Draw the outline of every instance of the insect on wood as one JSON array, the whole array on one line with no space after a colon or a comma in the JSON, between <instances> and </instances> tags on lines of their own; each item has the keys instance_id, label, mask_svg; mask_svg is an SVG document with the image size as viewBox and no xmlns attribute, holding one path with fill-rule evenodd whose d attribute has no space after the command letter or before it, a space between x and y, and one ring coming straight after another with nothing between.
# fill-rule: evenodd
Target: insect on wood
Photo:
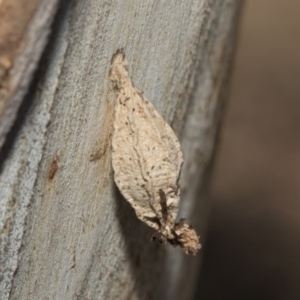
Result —
<instances>
[{"instance_id":1,"label":"insect on wood","mask_svg":"<svg viewBox=\"0 0 300 300\"><path fill-rule=\"evenodd\" d=\"M200 248L199 238L194 229L181 219L177 224L175 221L177 216L180 197L179 181L180 171L183 162L183 158L179 142L172 129L140 91L134 87L128 73L128 64L125 58L123 50L118 50L112 59L112 64L110 72L110 78L116 93L113 128L112 145L112 162L115 181L120 191L134 209L138 218L156 230L152 238L163 242L167 241L174 246L180 246L184 253L195 255Z\"/></svg>"}]
</instances>

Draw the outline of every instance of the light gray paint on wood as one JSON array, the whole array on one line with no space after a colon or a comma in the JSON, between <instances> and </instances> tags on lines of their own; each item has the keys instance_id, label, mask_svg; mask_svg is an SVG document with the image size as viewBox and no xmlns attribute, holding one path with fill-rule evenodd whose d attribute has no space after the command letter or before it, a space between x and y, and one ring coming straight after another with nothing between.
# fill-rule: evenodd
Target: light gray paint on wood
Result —
<instances>
[{"instance_id":1,"label":"light gray paint on wood","mask_svg":"<svg viewBox=\"0 0 300 300\"><path fill-rule=\"evenodd\" d=\"M158 297L165 299L191 299L200 257L187 257L178 249L150 242L153 231L137 219L131 207L119 193L113 181L110 152L110 138L114 96L108 77L111 57L118 48L124 48L129 65L129 72L137 88L143 91L159 112L172 126L180 140L185 160L181 174L182 203L179 217L186 217L202 234L207 216L205 205L197 195L205 166L211 156L217 121L216 111L229 60L238 5L238 0L214 1L144 1L74 1L62 11L48 50L42 62L31 105L18 131L2 164L0 183L0 215L1 237L0 251L1 275L0 294L10 299L150 299Z\"/></svg>"}]
</instances>

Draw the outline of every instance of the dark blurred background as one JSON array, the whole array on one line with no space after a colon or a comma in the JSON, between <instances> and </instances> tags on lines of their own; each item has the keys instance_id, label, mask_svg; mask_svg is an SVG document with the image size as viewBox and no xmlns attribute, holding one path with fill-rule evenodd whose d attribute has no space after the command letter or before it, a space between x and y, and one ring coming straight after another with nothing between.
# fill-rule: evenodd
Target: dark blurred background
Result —
<instances>
[{"instance_id":1,"label":"dark blurred background","mask_svg":"<svg viewBox=\"0 0 300 300\"><path fill-rule=\"evenodd\" d=\"M199 287L196 299L214 300L225 299L242 299L300 300L300 0L249 0L244 2L240 25L229 99L221 130L216 159L213 169L211 184L209 188L209 197L213 204L208 234L204 243L204 256Z\"/></svg>"}]
</instances>

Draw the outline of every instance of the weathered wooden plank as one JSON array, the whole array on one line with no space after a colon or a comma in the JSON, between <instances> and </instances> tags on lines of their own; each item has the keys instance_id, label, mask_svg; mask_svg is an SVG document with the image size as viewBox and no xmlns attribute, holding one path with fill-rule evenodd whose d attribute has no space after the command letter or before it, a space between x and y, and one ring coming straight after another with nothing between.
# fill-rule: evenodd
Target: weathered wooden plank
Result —
<instances>
[{"instance_id":1,"label":"weathered wooden plank","mask_svg":"<svg viewBox=\"0 0 300 300\"><path fill-rule=\"evenodd\" d=\"M33 72L37 64L41 54L47 41L50 26L57 7L57 0L2 0L0 3L0 149L5 141L6 135L15 120L16 114L23 98L26 92Z\"/></svg>"},{"instance_id":2,"label":"weathered wooden plank","mask_svg":"<svg viewBox=\"0 0 300 300\"><path fill-rule=\"evenodd\" d=\"M120 195L113 180L110 150L110 138L114 95L108 75L111 58L118 48L123 48L130 65L129 72L137 88L143 91L159 112L172 126L180 140L185 160L181 176L181 195L182 201L179 216L188 218L200 233L204 233L207 215L205 208L207 204L199 198L198 194L204 174L205 167L211 157L215 136L220 96L226 74L234 36L235 22L239 6L239 0L211 1L105 1L81 1L77 0L60 10L55 30L36 77L36 81L29 96L32 101L30 108L24 108L25 118L2 160L0 183L0 218L1 234L0 253L1 273L0 294L10 299L189 299L193 293L200 257L187 257L178 249L149 242L153 231L138 220L129 204Z\"/></svg>"}]
</instances>

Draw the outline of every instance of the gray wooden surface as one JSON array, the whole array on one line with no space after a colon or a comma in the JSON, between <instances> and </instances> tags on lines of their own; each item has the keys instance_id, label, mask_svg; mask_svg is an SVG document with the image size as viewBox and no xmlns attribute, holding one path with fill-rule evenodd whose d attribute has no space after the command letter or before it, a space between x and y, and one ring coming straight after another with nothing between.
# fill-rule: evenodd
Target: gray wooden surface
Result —
<instances>
[{"instance_id":1,"label":"gray wooden surface","mask_svg":"<svg viewBox=\"0 0 300 300\"><path fill-rule=\"evenodd\" d=\"M150 242L153 231L137 219L133 210L116 188L111 167L110 138L114 96L108 76L111 57L118 48L124 48L129 65L129 72L136 87L144 93L175 131L181 143L184 156L184 163L180 179L182 201L179 217L186 217L197 229L200 234L204 234L207 217L207 203L199 196L205 168L212 154L218 120L220 105L233 43L239 0L212 1L208 0L186 1L78 1L61 2L48 45L33 80L33 84L20 109L19 118L0 154L0 223L1 233L0 254L1 274L0 291L1 299L191 299L195 286L201 255L190 258L174 247Z\"/></svg>"},{"instance_id":2,"label":"gray wooden surface","mask_svg":"<svg viewBox=\"0 0 300 300\"><path fill-rule=\"evenodd\" d=\"M32 74L36 67L42 52L48 39L49 31L57 6L58 0L1 0L0 3L0 149L2 146L8 133L16 118L16 114L29 85Z\"/></svg>"}]
</instances>

